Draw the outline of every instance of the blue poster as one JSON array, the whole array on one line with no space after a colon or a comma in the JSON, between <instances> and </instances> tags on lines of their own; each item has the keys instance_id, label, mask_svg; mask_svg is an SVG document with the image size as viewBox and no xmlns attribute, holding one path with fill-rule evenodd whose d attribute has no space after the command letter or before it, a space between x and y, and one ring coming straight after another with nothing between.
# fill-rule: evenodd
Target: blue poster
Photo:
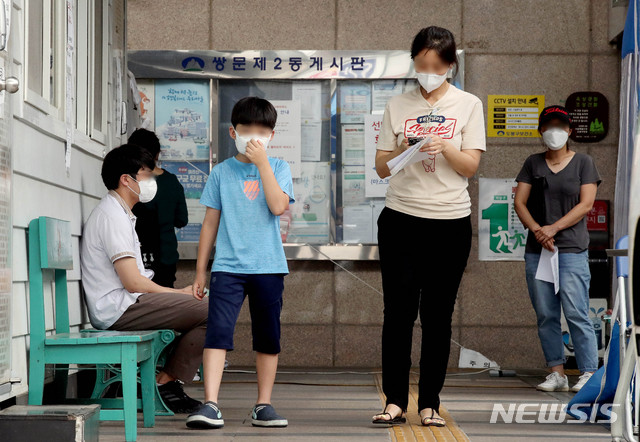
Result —
<instances>
[{"instance_id":1,"label":"blue poster","mask_svg":"<svg viewBox=\"0 0 640 442\"><path fill-rule=\"evenodd\" d=\"M200 199L209 174L209 161L185 162L164 161L161 166L169 172L177 176L184 189L186 199Z\"/></svg>"},{"instance_id":2,"label":"blue poster","mask_svg":"<svg viewBox=\"0 0 640 442\"><path fill-rule=\"evenodd\" d=\"M161 141L161 160L209 160L210 104L209 81L157 80L155 84L155 131Z\"/></svg>"}]
</instances>

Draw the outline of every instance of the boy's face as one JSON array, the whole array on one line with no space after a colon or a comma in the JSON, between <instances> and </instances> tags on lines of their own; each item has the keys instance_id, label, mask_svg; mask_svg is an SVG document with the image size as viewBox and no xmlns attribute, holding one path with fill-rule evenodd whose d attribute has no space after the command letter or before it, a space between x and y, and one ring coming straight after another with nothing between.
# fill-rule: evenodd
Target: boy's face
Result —
<instances>
[{"instance_id":1,"label":"boy's face","mask_svg":"<svg viewBox=\"0 0 640 442\"><path fill-rule=\"evenodd\" d=\"M274 130L266 126L254 124L246 125L242 124L238 124L235 128L232 125L229 129L230 134L231 138L235 140L236 136L236 133L243 137L262 138L269 138L270 141L273 138Z\"/></svg>"}]
</instances>

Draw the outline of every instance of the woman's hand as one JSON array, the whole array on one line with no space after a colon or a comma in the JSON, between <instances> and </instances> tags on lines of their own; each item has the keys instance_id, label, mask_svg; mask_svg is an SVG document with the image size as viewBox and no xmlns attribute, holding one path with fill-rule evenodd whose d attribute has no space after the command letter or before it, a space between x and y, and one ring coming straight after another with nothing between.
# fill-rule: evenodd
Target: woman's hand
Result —
<instances>
[{"instance_id":1,"label":"woman's hand","mask_svg":"<svg viewBox=\"0 0 640 442\"><path fill-rule=\"evenodd\" d=\"M536 240L542 244L555 237L559 229L553 225L548 225L541 227L535 231Z\"/></svg>"},{"instance_id":2,"label":"woman's hand","mask_svg":"<svg viewBox=\"0 0 640 442\"><path fill-rule=\"evenodd\" d=\"M427 152L434 156L445 152L451 145L450 143L439 136L435 135L428 135L431 137L431 141L420 149L421 152Z\"/></svg>"},{"instance_id":3,"label":"woman's hand","mask_svg":"<svg viewBox=\"0 0 640 442\"><path fill-rule=\"evenodd\" d=\"M406 138L404 138L398 148L401 151L399 152L403 152L405 151L410 147L408 143L408 139Z\"/></svg>"}]
</instances>

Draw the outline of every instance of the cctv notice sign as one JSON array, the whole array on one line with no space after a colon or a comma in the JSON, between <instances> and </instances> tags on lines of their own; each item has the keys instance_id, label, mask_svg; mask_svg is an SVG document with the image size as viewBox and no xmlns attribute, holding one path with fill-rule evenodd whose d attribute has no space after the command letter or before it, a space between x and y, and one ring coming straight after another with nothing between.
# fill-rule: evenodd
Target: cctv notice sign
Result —
<instances>
[{"instance_id":1,"label":"cctv notice sign","mask_svg":"<svg viewBox=\"0 0 640 442\"><path fill-rule=\"evenodd\" d=\"M538 129L538 118L540 113L544 107L544 95L488 95L488 102L487 137L539 137Z\"/></svg>"}]
</instances>

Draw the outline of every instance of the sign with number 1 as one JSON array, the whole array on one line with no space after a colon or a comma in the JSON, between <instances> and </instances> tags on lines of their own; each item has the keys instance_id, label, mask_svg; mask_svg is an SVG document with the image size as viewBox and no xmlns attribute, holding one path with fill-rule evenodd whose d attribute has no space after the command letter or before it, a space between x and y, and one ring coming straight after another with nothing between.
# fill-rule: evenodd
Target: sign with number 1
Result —
<instances>
[{"instance_id":1,"label":"sign with number 1","mask_svg":"<svg viewBox=\"0 0 640 442\"><path fill-rule=\"evenodd\" d=\"M515 190L518 184L512 179L492 179L480 178L479 183L479 217L478 221L479 249L479 260L486 261L523 261L526 241L526 232L515 211L514 204Z\"/></svg>"}]
</instances>

